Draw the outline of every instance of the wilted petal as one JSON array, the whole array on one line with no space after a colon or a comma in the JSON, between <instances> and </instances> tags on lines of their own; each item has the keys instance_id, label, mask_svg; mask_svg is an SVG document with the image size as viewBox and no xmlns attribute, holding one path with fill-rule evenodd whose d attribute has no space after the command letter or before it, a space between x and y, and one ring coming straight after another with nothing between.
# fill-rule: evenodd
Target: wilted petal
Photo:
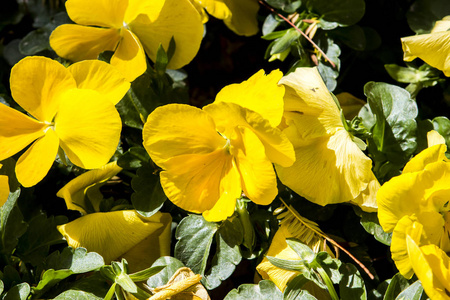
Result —
<instances>
[{"instance_id":1,"label":"wilted petal","mask_svg":"<svg viewBox=\"0 0 450 300\"><path fill-rule=\"evenodd\" d=\"M54 116L60 105L60 95L69 89L76 88L76 83L70 72L62 65L56 61L44 57L36 56L27 57L18 62L12 69L10 79L12 96L17 103L28 112L40 121L52 122Z\"/></svg>"},{"instance_id":2,"label":"wilted petal","mask_svg":"<svg viewBox=\"0 0 450 300\"><path fill-rule=\"evenodd\" d=\"M65 4L68 15L74 22L83 25L91 25L105 27L110 27L119 28L123 26L124 15L128 5L128 0L94 0L96 1L88 0L68 0Z\"/></svg>"},{"instance_id":3,"label":"wilted petal","mask_svg":"<svg viewBox=\"0 0 450 300\"><path fill-rule=\"evenodd\" d=\"M156 20L151 19L152 16L141 14L134 21L129 24L130 29L139 38L151 60L155 61L158 47L161 43L163 47L167 52L171 38L174 38L176 45L176 50L168 66L171 69L177 69L182 67L190 62L198 52L203 35L203 25L200 15L193 5L187 0L166 0L162 9Z\"/></svg>"},{"instance_id":4,"label":"wilted petal","mask_svg":"<svg viewBox=\"0 0 450 300\"><path fill-rule=\"evenodd\" d=\"M63 234L69 245L74 248L83 247L90 251L96 252L103 256L106 263L118 259L124 255L142 242L148 243L149 247L146 254L153 257L159 257L160 249L167 249L167 245L160 245L160 237L168 223L165 217L159 212L151 217L147 218L141 216L135 211L127 210L129 211L116 211L104 213L95 213L86 215L64 225L58 226L58 230Z\"/></svg>"},{"instance_id":5,"label":"wilted petal","mask_svg":"<svg viewBox=\"0 0 450 300\"><path fill-rule=\"evenodd\" d=\"M255 134L250 129L243 127L238 132L237 138L231 141L232 146L231 151L236 160L238 169L241 176L242 188L246 196L256 204L267 205L273 201L278 193L276 176L272 164L265 155L264 146Z\"/></svg>"},{"instance_id":6,"label":"wilted petal","mask_svg":"<svg viewBox=\"0 0 450 300\"><path fill-rule=\"evenodd\" d=\"M226 139L222 137L217 133L213 119L205 112L197 108L188 105L178 104L169 104L155 109L149 116L143 130L143 144L153 161L158 165L165 169L165 162L170 158L186 154L207 154L226 146Z\"/></svg>"},{"instance_id":7,"label":"wilted petal","mask_svg":"<svg viewBox=\"0 0 450 300\"><path fill-rule=\"evenodd\" d=\"M16 164L16 168L15 170L18 181L25 187L29 187L33 186L43 179L50 169L56 157L58 151L59 145L58 137L52 129L48 129L44 136L40 138L29 147L26 152L22 154Z\"/></svg>"},{"instance_id":8,"label":"wilted petal","mask_svg":"<svg viewBox=\"0 0 450 300\"><path fill-rule=\"evenodd\" d=\"M280 124L284 110L283 107L284 86L279 86L278 82L283 75L281 71L277 70L273 71L269 74L265 75L264 70L261 70L246 81L238 84L232 84L225 87L217 94L215 103L223 102L234 103L258 113L265 119L268 120L272 127L276 127Z\"/></svg>"},{"instance_id":9,"label":"wilted petal","mask_svg":"<svg viewBox=\"0 0 450 300\"><path fill-rule=\"evenodd\" d=\"M0 150L0 161L12 156L24 148L32 142L45 134L44 130L48 125L31 118L1 103L0 104Z\"/></svg>"},{"instance_id":10,"label":"wilted petal","mask_svg":"<svg viewBox=\"0 0 450 300\"><path fill-rule=\"evenodd\" d=\"M83 61L73 64L68 68L75 80L79 89L90 89L95 90L102 94L115 105L121 100L128 90L130 86L130 84L118 70L105 62L94 60L89 60L87 61Z\"/></svg>"},{"instance_id":11,"label":"wilted petal","mask_svg":"<svg viewBox=\"0 0 450 300\"><path fill-rule=\"evenodd\" d=\"M73 210L77 210L83 213L87 213L84 208L86 207L85 200L85 196L89 188L93 187L94 185L98 185L106 181L117 174L123 169L117 166L117 162L114 161L101 167L101 168L89 171L77 177L66 184L63 188L58 191L57 196L63 198L64 198L67 208ZM96 211L100 211L99 207L99 203L92 203Z\"/></svg>"},{"instance_id":12,"label":"wilted petal","mask_svg":"<svg viewBox=\"0 0 450 300\"><path fill-rule=\"evenodd\" d=\"M123 29L122 32L122 39L118 46L116 51L111 59L111 64L119 70L127 80L131 82L146 71L147 67L147 63L145 53L143 48L138 38L131 32L129 30Z\"/></svg>"},{"instance_id":13,"label":"wilted petal","mask_svg":"<svg viewBox=\"0 0 450 300\"><path fill-rule=\"evenodd\" d=\"M295 154L292 145L286 136L282 133L280 129L271 126L269 122L261 117L261 115L250 110L233 103L221 102L208 105L202 109L212 116L216 125L217 130L226 136L233 136L234 132L234 128L238 126L242 127L246 127L252 130L260 140L264 146L266 155L271 162L285 166L291 166L295 159Z\"/></svg>"},{"instance_id":14,"label":"wilted petal","mask_svg":"<svg viewBox=\"0 0 450 300\"><path fill-rule=\"evenodd\" d=\"M116 150L119 141L122 125L120 117L112 102L107 99L101 94L92 90L73 89L64 93L60 108L55 119L55 129L60 139L60 144L62 148L73 163L81 167L88 169L99 168L107 163Z\"/></svg>"},{"instance_id":15,"label":"wilted petal","mask_svg":"<svg viewBox=\"0 0 450 300\"><path fill-rule=\"evenodd\" d=\"M121 38L119 31L119 29L111 28L102 28L71 24L65 24L56 28L52 33L50 37L50 44L52 48L59 56L75 62L83 60L96 59L101 52L108 51L114 51Z\"/></svg>"}]
</instances>

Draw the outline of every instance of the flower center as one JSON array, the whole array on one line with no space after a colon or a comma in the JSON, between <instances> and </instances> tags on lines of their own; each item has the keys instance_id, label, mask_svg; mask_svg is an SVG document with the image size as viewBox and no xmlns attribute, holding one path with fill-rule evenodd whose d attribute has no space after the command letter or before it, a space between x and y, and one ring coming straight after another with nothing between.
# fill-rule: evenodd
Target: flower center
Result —
<instances>
[{"instance_id":1,"label":"flower center","mask_svg":"<svg viewBox=\"0 0 450 300\"><path fill-rule=\"evenodd\" d=\"M54 130L55 130L55 123L53 122L44 121L43 123L47 125L48 126L44 129L44 133L48 133L46 132L51 129Z\"/></svg>"}]
</instances>

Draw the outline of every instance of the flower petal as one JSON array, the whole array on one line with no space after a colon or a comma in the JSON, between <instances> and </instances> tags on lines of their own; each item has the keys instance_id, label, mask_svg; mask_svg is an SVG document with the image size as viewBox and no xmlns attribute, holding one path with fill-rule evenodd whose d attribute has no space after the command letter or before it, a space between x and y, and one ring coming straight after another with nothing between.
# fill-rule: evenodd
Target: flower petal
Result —
<instances>
[{"instance_id":1,"label":"flower petal","mask_svg":"<svg viewBox=\"0 0 450 300\"><path fill-rule=\"evenodd\" d=\"M96 1L88 0L67 0L66 4L66 9L69 16L74 22L83 25L91 25L105 27L121 28L123 25L124 17L128 4L128 0L94 0Z\"/></svg>"},{"instance_id":2,"label":"flower petal","mask_svg":"<svg viewBox=\"0 0 450 300\"><path fill-rule=\"evenodd\" d=\"M90 59L96 59L101 52L106 51L114 51L121 37L118 29L110 28L105 28L91 27L73 24L65 24L56 28L52 33L50 37L50 44L52 48L59 56L75 62L78 61Z\"/></svg>"},{"instance_id":3,"label":"flower petal","mask_svg":"<svg viewBox=\"0 0 450 300\"><path fill-rule=\"evenodd\" d=\"M4 175L0 175L0 206L4 206L3 205L7 200L9 196L10 191L9 188L9 181L8 176ZM1 168L1 164L0 166Z\"/></svg>"},{"instance_id":4,"label":"flower petal","mask_svg":"<svg viewBox=\"0 0 450 300\"><path fill-rule=\"evenodd\" d=\"M125 23L129 24L140 14L145 13L149 18L152 21L156 20L160 13L163 7L166 0L129 0L128 7L125 14Z\"/></svg>"},{"instance_id":5,"label":"flower petal","mask_svg":"<svg viewBox=\"0 0 450 300\"><path fill-rule=\"evenodd\" d=\"M412 158L405 166L402 172L403 173L417 172L425 169L426 165L443 160L445 156L446 148L445 144L437 144L426 149L422 151Z\"/></svg>"},{"instance_id":6,"label":"flower petal","mask_svg":"<svg viewBox=\"0 0 450 300\"><path fill-rule=\"evenodd\" d=\"M76 82L79 89L90 89L95 90L104 95L115 105L121 100L128 90L130 86L130 84L116 68L105 62L94 60L90 60L86 61L82 61L71 65L68 69L72 74Z\"/></svg>"},{"instance_id":7,"label":"flower petal","mask_svg":"<svg viewBox=\"0 0 450 300\"><path fill-rule=\"evenodd\" d=\"M428 147L431 147L435 145L442 144L446 145L445 138L436 131L434 130L430 130L432 131L427 132L427 139Z\"/></svg>"},{"instance_id":8,"label":"flower petal","mask_svg":"<svg viewBox=\"0 0 450 300\"><path fill-rule=\"evenodd\" d=\"M131 82L146 71L147 67L147 63L145 53L143 48L138 38L131 32L129 30L123 29L122 32L123 36L121 41L118 46L116 51L111 59L111 64L119 70L127 80Z\"/></svg>"},{"instance_id":9,"label":"flower petal","mask_svg":"<svg viewBox=\"0 0 450 300\"><path fill-rule=\"evenodd\" d=\"M296 136L297 128L288 127L285 131L289 139L299 139L294 143L296 156L296 162L290 167L286 168L276 165L277 174L282 182L300 195L317 204L322 205L345 202L353 200L362 192L366 189L373 176L371 169L372 164L370 159L364 155L358 147L351 139L349 133L344 130L340 130L330 137L325 136L321 138L308 139L302 140Z\"/></svg>"},{"instance_id":10,"label":"flower petal","mask_svg":"<svg viewBox=\"0 0 450 300\"><path fill-rule=\"evenodd\" d=\"M398 270L405 278L410 279L414 274L408 253L407 249L406 240L407 236L413 237L418 242L420 241L422 232L421 228L421 224L417 222L415 216L403 216L397 224L393 232L391 244L391 255Z\"/></svg>"},{"instance_id":11,"label":"flower petal","mask_svg":"<svg viewBox=\"0 0 450 300\"><path fill-rule=\"evenodd\" d=\"M427 34L405 37L401 39L404 56L404 61L411 61L418 57L430 65L444 72L445 76L450 76L450 57L448 54L450 51L450 34L447 30L443 32L438 32Z\"/></svg>"},{"instance_id":12,"label":"flower petal","mask_svg":"<svg viewBox=\"0 0 450 300\"><path fill-rule=\"evenodd\" d=\"M343 111L344 115L346 119L351 120L356 116L357 116L360 110L366 103L366 102L356 97L351 94L346 92L342 92L342 93L336 95L336 97L339 101L341 107Z\"/></svg>"},{"instance_id":13,"label":"flower petal","mask_svg":"<svg viewBox=\"0 0 450 300\"><path fill-rule=\"evenodd\" d=\"M107 264L121 257L137 245L148 238L147 242L151 245L155 242L155 246L159 244L159 237L164 230L164 225L161 221L161 213L159 212L149 218L142 217L135 211L129 210L125 211L116 211L104 213L95 213L86 215L71 222L57 227L64 236L69 244L72 248L83 247L90 252L96 252L103 256ZM157 253L160 248L154 247L149 254Z\"/></svg>"},{"instance_id":14,"label":"flower petal","mask_svg":"<svg viewBox=\"0 0 450 300\"><path fill-rule=\"evenodd\" d=\"M358 196L358 197L351 201L353 203L361 207L363 211L370 212L375 212L378 210L378 206L376 200L376 196L378 191L381 186L378 180L373 173L370 176L369 182L367 188L361 192Z\"/></svg>"},{"instance_id":15,"label":"flower petal","mask_svg":"<svg viewBox=\"0 0 450 300\"><path fill-rule=\"evenodd\" d=\"M59 141L57 136L52 129L48 129L44 136L40 138L29 147L26 152L22 154L16 164L16 175L19 182L25 187L30 187L35 185L44 178L50 169L56 157L59 146Z\"/></svg>"},{"instance_id":16,"label":"flower petal","mask_svg":"<svg viewBox=\"0 0 450 300\"><path fill-rule=\"evenodd\" d=\"M280 124L284 110L283 107L284 86L279 86L278 82L283 75L279 70L272 71L269 75L265 75L264 70L261 70L246 81L238 84L232 84L225 87L217 94L215 103L223 102L234 103L258 113L265 119L268 120L272 127L276 127Z\"/></svg>"},{"instance_id":17,"label":"flower petal","mask_svg":"<svg viewBox=\"0 0 450 300\"><path fill-rule=\"evenodd\" d=\"M143 130L143 144L153 161L162 168L166 168L165 163L169 158L185 154L207 154L226 146L226 140L217 133L213 119L205 112L197 108L188 105L180 104L169 104L155 109L149 116Z\"/></svg>"},{"instance_id":18,"label":"flower petal","mask_svg":"<svg viewBox=\"0 0 450 300\"><path fill-rule=\"evenodd\" d=\"M107 163L116 150L119 141L122 125L120 117L112 102L107 99L96 91L90 90L73 89L63 94L60 109L55 119L55 129L61 141L61 146L71 161L78 166L88 169L98 168Z\"/></svg>"},{"instance_id":19,"label":"flower petal","mask_svg":"<svg viewBox=\"0 0 450 300\"><path fill-rule=\"evenodd\" d=\"M0 104L0 150L0 161L12 156L24 148L32 142L45 134L44 130L48 125L31 118L1 103Z\"/></svg>"},{"instance_id":20,"label":"flower petal","mask_svg":"<svg viewBox=\"0 0 450 300\"><path fill-rule=\"evenodd\" d=\"M225 18L224 17L224 21L228 28L229 28L237 34L247 36L255 35L259 29L258 25L257 18L259 7L258 1L250 0L225 0L230 11L231 15ZM208 10L213 16L216 16L217 10L213 13Z\"/></svg>"},{"instance_id":21,"label":"flower petal","mask_svg":"<svg viewBox=\"0 0 450 300\"><path fill-rule=\"evenodd\" d=\"M272 127L267 120L263 119L261 115L250 110L233 103L220 102L204 106L202 109L212 116L216 125L217 130L226 136L231 137L235 134L235 129L237 126L246 127L252 130L258 137L264 146L266 155L271 162L285 166L291 166L295 159L295 154L292 145L280 129Z\"/></svg>"},{"instance_id":22,"label":"flower petal","mask_svg":"<svg viewBox=\"0 0 450 300\"><path fill-rule=\"evenodd\" d=\"M10 79L12 96L19 105L36 118L41 121L52 122L60 103L60 94L67 90L76 87L76 83L69 71L62 65L56 61L43 57L33 56L35 57L27 57L18 62L12 69Z\"/></svg>"},{"instance_id":23,"label":"flower petal","mask_svg":"<svg viewBox=\"0 0 450 300\"><path fill-rule=\"evenodd\" d=\"M231 141L232 146L231 151L236 160L238 169L241 176L242 187L246 196L256 204L267 205L273 201L278 193L276 176L272 164L266 156L264 146L255 134L248 128L242 127L239 131L237 138Z\"/></svg>"},{"instance_id":24,"label":"flower petal","mask_svg":"<svg viewBox=\"0 0 450 300\"><path fill-rule=\"evenodd\" d=\"M67 208L73 210L77 210L86 215L86 211L84 208L86 207L85 200L85 196L89 188L102 183L106 181L120 172L122 168L118 166L116 161L114 161L105 165L98 169L92 170L82 174L69 182L62 188L58 191L57 196L63 198L64 198ZM99 203L93 203L94 208L96 211L100 211L99 207Z\"/></svg>"},{"instance_id":25,"label":"flower petal","mask_svg":"<svg viewBox=\"0 0 450 300\"><path fill-rule=\"evenodd\" d=\"M192 4L187 0L166 0L162 9L157 19L152 21L152 16L141 14L134 21L129 24L130 29L139 38L151 60L155 62L157 50L160 44L167 50L172 36L176 44L176 50L168 66L169 69L177 69L182 67L190 62L198 52L203 35L203 26L200 14Z\"/></svg>"}]
</instances>

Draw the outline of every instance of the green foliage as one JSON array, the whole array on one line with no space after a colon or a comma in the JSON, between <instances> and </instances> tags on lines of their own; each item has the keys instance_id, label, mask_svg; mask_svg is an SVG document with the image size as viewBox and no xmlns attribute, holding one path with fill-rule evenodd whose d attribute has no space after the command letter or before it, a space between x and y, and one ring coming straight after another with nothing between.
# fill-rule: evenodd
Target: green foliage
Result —
<instances>
[{"instance_id":1,"label":"green foliage","mask_svg":"<svg viewBox=\"0 0 450 300\"><path fill-rule=\"evenodd\" d=\"M339 270L342 275L342 279L339 284L340 295L342 299L355 299L367 300L367 292L364 283L363 279L356 267L352 264L346 263L348 264L342 264Z\"/></svg>"},{"instance_id":2,"label":"green foliage","mask_svg":"<svg viewBox=\"0 0 450 300\"><path fill-rule=\"evenodd\" d=\"M268 280L263 280L256 284L246 284L240 285L238 289L234 289L229 292L223 300L243 300L247 299L262 300L271 300L282 299L282 294L280 290L276 287L274 283Z\"/></svg>"}]
</instances>

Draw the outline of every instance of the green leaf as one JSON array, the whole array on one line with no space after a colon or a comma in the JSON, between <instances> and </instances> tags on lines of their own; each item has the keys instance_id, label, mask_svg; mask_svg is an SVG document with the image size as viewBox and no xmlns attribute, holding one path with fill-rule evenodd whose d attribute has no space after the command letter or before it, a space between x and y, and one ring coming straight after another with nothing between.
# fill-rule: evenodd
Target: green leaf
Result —
<instances>
[{"instance_id":1,"label":"green leaf","mask_svg":"<svg viewBox=\"0 0 450 300\"><path fill-rule=\"evenodd\" d=\"M307 290L303 289L306 283L311 282L305 277L301 274L300 274L289 282L284 291L283 295L283 299L286 300L295 300L299 299L308 300L313 300L317 298L310 294Z\"/></svg>"},{"instance_id":2,"label":"green leaf","mask_svg":"<svg viewBox=\"0 0 450 300\"><path fill-rule=\"evenodd\" d=\"M73 271L66 269L61 270L47 269L42 275L41 279L36 287L33 287L33 293L38 296L40 296L54 286L61 281L65 279L74 273Z\"/></svg>"},{"instance_id":3,"label":"green leaf","mask_svg":"<svg viewBox=\"0 0 450 300\"><path fill-rule=\"evenodd\" d=\"M165 285L170 279L177 270L186 266L182 262L175 258L168 256L158 258L153 264L152 267L165 266L165 268L161 271L147 280L147 285L152 288L154 288Z\"/></svg>"},{"instance_id":4,"label":"green leaf","mask_svg":"<svg viewBox=\"0 0 450 300\"><path fill-rule=\"evenodd\" d=\"M155 174L155 170L150 163L146 163L142 162L142 166L137 171L131 182L132 189L136 192L131 195L131 200L134 207L140 214L146 217L149 217L159 211L167 198L161 186L159 175Z\"/></svg>"},{"instance_id":5,"label":"green leaf","mask_svg":"<svg viewBox=\"0 0 450 300\"><path fill-rule=\"evenodd\" d=\"M325 271L334 284L338 284L341 281L342 275L339 270L342 263L337 259L331 257L327 252L323 251L316 254L315 262L317 262Z\"/></svg>"},{"instance_id":6,"label":"green leaf","mask_svg":"<svg viewBox=\"0 0 450 300\"><path fill-rule=\"evenodd\" d=\"M315 257L315 254L313 250L305 244L302 243L298 240L294 238L287 238L286 241L289 247L296 252L298 256L309 263L313 261Z\"/></svg>"},{"instance_id":7,"label":"green leaf","mask_svg":"<svg viewBox=\"0 0 450 300\"><path fill-rule=\"evenodd\" d=\"M124 169L132 170L140 168L143 164L145 162L149 162L150 158L146 150L142 147L132 147L128 149L128 151L122 154L117 161L118 166L119 166Z\"/></svg>"},{"instance_id":8,"label":"green leaf","mask_svg":"<svg viewBox=\"0 0 450 300\"><path fill-rule=\"evenodd\" d=\"M395 299L396 300L419 300L423 297L424 291L421 282L418 280L412 284L401 292Z\"/></svg>"},{"instance_id":9,"label":"green leaf","mask_svg":"<svg viewBox=\"0 0 450 300\"><path fill-rule=\"evenodd\" d=\"M180 222L176 230L175 236L178 241L175 246L175 257L181 261L195 273L203 276L205 274L206 264L208 259L213 238L218 229L218 225L216 223L208 222L200 215L189 215Z\"/></svg>"},{"instance_id":10,"label":"green leaf","mask_svg":"<svg viewBox=\"0 0 450 300\"><path fill-rule=\"evenodd\" d=\"M448 148L449 147L450 149L450 120L446 117L444 117L440 116L442 117L437 117L432 120L432 124L434 129L435 130L441 135L443 136L446 142Z\"/></svg>"},{"instance_id":11,"label":"green leaf","mask_svg":"<svg viewBox=\"0 0 450 300\"><path fill-rule=\"evenodd\" d=\"M223 300L246 300L250 299L255 300L279 300L283 299L282 293L276 286L272 281L267 280L263 280L256 284L243 284L238 287L238 289L234 289L229 292Z\"/></svg>"},{"instance_id":12,"label":"green leaf","mask_svg":"<svg viewBox=\"0 0 450 300\"><path fill-rule=\"evenodd\" d=\"M333 40L322 35L318 42L318 46L324 51L327 56L335 65L333 68L330 63L325 61L323 57L319 61L318 70L321 76L330 92L334 91L337 85L337 81L336 80L339 75L340 65L340 61L339 57L341 53L339 46L335 44Z\"/></svg>"},{"instance_id":13,"label":"green leaf","mask_svg":"<svg viewBox=\"0 0 450 300\"><path fill-rule=\"evenodd\" d=\"M66 284L60 284L58 287L58 291L53 291L53 289L48 293L44 295L47 298L52 298L61 300L68 299L66 300L77 299L83 300L86 299L95 299L93 300L103 299L107 293L110 287L110 284L108 284L103 276L101 276L99 272L95 272L92 276L87 277L76 280L75 282L71 282ZM57 296L52 296L54 294Z\"/></svg>"},{"instance_id":14,"label":"green leaf","mask_svg":"<svg viewBox=\"0 0 450 300\"><path fill-rule=\"evenodd\" d=\"M234 216L222 222L220 226L219 232L222 238L226 243L232 247L236 245L241 245L243 241L244 235L244 230L241 222L239 218Z\"/></svg>"},{"instance_id":15,"label":"green leaf","mask_svg":"<svg viewBox=\"0 0 450 300\"><path fill-rule=\"evenodd\" d=\"M387 289L384 296L383 300L395 300L398 295L409 286L408 280L403 277L400 273L397 273L391 280Z\"/></svg>"},{"instance_id":16,"label":"green leaf","mask_svg":"<svg viewBox=\"0 0 450 300\"><path fill-rule=\"evenodd\" d=\"M1 207L0 214L0 223L1 241L0 246L2 257L2 259L8 261L10 256L14 250L18 243L18 239L26 232L28 226L23 220L23 216L17 205L17 200L20 194L20 188L15 191L10 193L8 198L5 204Z\"/></svg>"},{"instance_id":17,"label":"green leaf","mask_svg":"<svg viewBox=\"0 0 450 300\"><path fill-rule=\"evenodd\" d=\"M411 99L410 94L405 90L397 86L383 83L368 82L364 88L364 92L368 99L368 108L376 118L376 124L363 124L368 128L372 128L373 139L378 151L385 155L388 161L399 163L405 163L414 152L417 146L416 132L417 128L416 118L418 113L417 103Z\"/></svg>"},{"instance_id":18,"label":"green leaf","mask_svg":"<svg viewBox=\"0 0 450 300\"><path fill-rule=\"evenodd\" d=\"M3 300L26 300L31 291L30 288L29 284L24 282L14 286L6 293L2 299Z\"/></svg>"},{"instance_id":19,"label":"green leaf","mask_svg":"<svg viewBox=\"0 0 450 300\"><path fill-rule=\"evenodd\" d=\"M99 297L92 293L83 291L81 290L68 290L64 292L55 297L54 300L102 300L105 298L103 297Z\"/></svg>"},{"instance_id":20,"label":"green leaf","mask_svg":"<svg viewBox=\"0 0 450 300\"><path fill-rule=\"evenodd\" d=\"M116 105L116 107L124 124L130 127L142 130L144 122L144 117L141 113L141 111L148 114L146 110L142 106L132 91L128 91L121 101Z\"/></svg>"},{"instance_id":21,"label":"green leaf","mask_svg":"<svg viewBox=\"0 0 450 300\"><path fill-rule=\"evenodd\" d=\"M263 24L262 29L262 35L264 36L268 34L273 32L280 23L272 14L269 14L266 18Z\"/></svg>"},{"instance_id":22,"label":"green leaf","mask_svg":"<svg viewBox=\"0 0 450 300\"><path fill-rule=\"evenodd\" d=\"M279 268L280 268L291 271L296 271L306 273L309 267L305 265L305 261L303 260L293 260L281 259L276 257L266 256L270 263Z\"/></svg>"},{"instance_id":23,"label":"green leaf","mask_svg":"<svg viewBox=\"0 0 450 300\"><path fill-rule=\"evenodd\" d=\"M74 249L70 247L66 247L61 253L58 251L53 252L47 259L45 264L47 269L51 269L60 270L66 269L70 270L75 274L79 274L89 272L97 269L104 265L104 261L102 256L97 253L93 252L88 253L86 249L81 247Z\"/></svg>"},{"instance_id":24,"label":"green leaf","mask_svg":"<svg viewBox=\"0 0 450 300\"><path fill-rule=\"evenodd\" d=\"M348 27L339 27L334 30L330 31L330 35L338 39L354 50L361 51L365 50L366 46L366 39L364 31L359 25L353 25Z\"/></svg>"},{"instance_id":25,"label":"green leaf","mask_svg":"<svg viewBox=\"0 0 450 300\"><path fill-rule=\"evenodd\" d=\"M212 264L211 269L205 272L202 282L207 289L211 290L219 286L222 282L224 280L230 277L233 273L236 267L240 262L242 258L238 244L230 244L224 240L220 233L222 229L219 229L219 234L216 235L216 252L212 260Z\"/></svg>"},{"instance_id":26,"label":"green leaf","mask_svg":"<svg viewBox=\"0 0 450 300\"><path fill-rule=\"evenodd\" d=\"M395 64L388 64L384 66L386 70L393 79L399 82L406 83L422 83L432 81L434 81L434 85L438 83L440 71L436 69L432 68L424 69L420 69L409 67L402 67Z\"/></svg>"},{"instance_id":27,"label":"green leaf","mask_svg":"<svg viewBox=\"0 0 450 300\"><path fill-rule=\"evenodd\" d=\"M412 3L410 8L406 15L408 23L411 29L417 33L415 34L425 34L430 32L434 26L435 22L450 14L450 7L447 0L419 0Z\"/></svg>"},{"instance_id":28,"label":"green leaf","mask_svg":"<svg viewBox=\"0 0 450 300\"><path fill-rule=\"evenodd\" d=\"M50 246L60 243L64 243L65 241L56 227L57 226L68 222L67 217L63 216L58 216L56 217L52 216L48 218L45 213L42 212L37 215L28 222L29 226L27 232L20 237L15 254L25 262L30 263L35 266L39 265L49 254L49 250Z\"/></svg>"},{"instance_id":29,"label":"green leaf","mask_svg":"<svg viewBox=\"0 0 450 300\"><path fill-rule=\"evenodd\" d=\"M294 13L301 5L303 3L299 0L266 0L267 3L274 8L283 10L285 12L290 13Z\"/></svg>"},{"instance_id":30,"label":"green leaf","mask_svg":"<svg viewBox=\"0 0 450 300\"><path fill-rule=\"evenodd\" d=\"M392 233L388 233L384 232L384 231L379 223L378 216L377 218L377 213L367 213L356 207L355 208L355 213L361 217L361 221L360 222L364 229L369 233L373 235L376 240L388 246L390 246L391 243Z\"/></svg>"},{"instance_id":31,"label":"green leaf","mask_svg":"<svg viewBox=\"0 0 450 300\"><path fill-rule=\"evenodd\" d=\"M367 300L367 292L364 283L363 279L356 267L352 264L348 263L343 263L339 269L339 270L342 275L342 279L339 283L339 287L340 295L342 299L354 299Z\"/></svg>"},{"instance_id":32,"label":"green leaf","mask_svg":"<svg viewBox=\"0 0 450 300\"><path fill-rule=\"evenodd\" d=\"M301 35L299 32L292 28L291 28L287 30L283 36L275 40L275 42L272 46L270 53L271 55L283 52L289 48L290 48L291 44L297 40L300 36Z\"/></svg>"},{"instance_id":33,"label":"green leaf","mask_svg":"<svg viewBox=\"0 0 450 300\"><path fill-rule=\"evenodd\" d=\"M323 19L329 22L337 22L341 26L347 26L352 25L356 23L364 16L365 10L365 4L364 0L308 0L307 4L307 8L312 11L320 15L321 19Z\"/></svg>"},{"instance_id":34,"label":"green leaf","mask_svg":"<svg viewBox=\"0 0 450 300\"><path fill-rule=\"evenodd\" d=\"M146 281L147 280L151 277L158 273L166 267L164 266L157 266L153 267L150 267L144 270L131 274L129 274L129 276L133 281L134 282Z\"/></svg>"}]
</instances>

